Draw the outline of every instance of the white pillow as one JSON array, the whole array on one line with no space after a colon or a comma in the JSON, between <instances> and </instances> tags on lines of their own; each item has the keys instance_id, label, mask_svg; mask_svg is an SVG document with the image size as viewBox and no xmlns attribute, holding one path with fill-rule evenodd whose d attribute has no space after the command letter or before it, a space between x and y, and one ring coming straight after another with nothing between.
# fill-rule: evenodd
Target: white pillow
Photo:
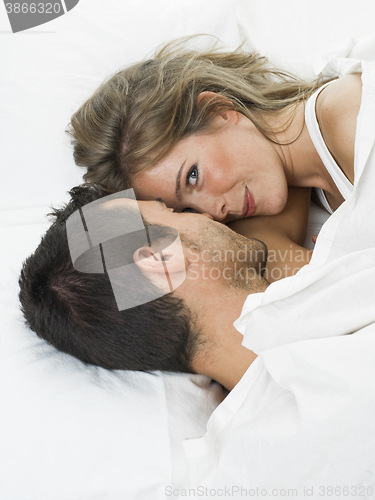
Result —
<instances>
[{"instance_id":1,"label":"white pillow","mask_svg":"<svg viewBox=\"0 0 375 500\"><path fill-rule=\"evenodd\" d=\"M125 1L113 0L81 0L78 5L66 14L48 23L18 34L12 34L5 9L0 8L0 32L9 33L1 35L0 53L2 70L0 81L1 98L2 184L8 188L2 192L0 209L20 208L58 203L66 196L66 191L81 181L83 171L74 164L69 138L64 132L71 116L106 78L119 69L152 54L157 47L179 37L200 33L213 34L220 38L226 47L234 48L240 44L240 40L232 0L129 0Z\"/></svg>"},{"instance_id":2,"label":"white pillow","mask_svg":"<svg viewBox=\"0 0 375 500\"><path fill-rule=\"evenodd\" d=\"M277 66L293 72L307 78L313 77L312 64L329 45L346 38L360 38L372 35L374 30L375 3L371 0L357 0L355 3L351 0L315 0L311 2L305 2L298 0L271 0L263 1L255 0L234 0L235 8L240 30L243 37L249 39L245 48L254 49L270 58Z\"/></svg>"},{"instance_id":3,"label":"white pillow","mask_svg":"<svg viewBox=\"0 0 375 500\"><path fill-rule=\"evenodd\" d=\"M240 41L231 0L129 0L81 0L75 8L61 17L28 31L12 34L5 9L0 8L0 57L1 63L0 88L2 191L0 210L1 235L0 286L0 399L1 403L0 422L0 500L16 500L155 499L164 498L166 485L182 484L187 473L181 445L182 439L201 435L210 414L224 396L219 385L212 385L203 376L147 374L105 370L85 365L47 345L26 328L19 310L17 281L22 260L35 249L48 224L44 216L52 203L57 206L68 199L66 191L82 182L83 171L74 165L69 139L64 132L72 114L106 77L118 69L142 58L173 38L198 33L208 33L218 36L227 48L235 48Z\"/></svg>"}]
</instances>

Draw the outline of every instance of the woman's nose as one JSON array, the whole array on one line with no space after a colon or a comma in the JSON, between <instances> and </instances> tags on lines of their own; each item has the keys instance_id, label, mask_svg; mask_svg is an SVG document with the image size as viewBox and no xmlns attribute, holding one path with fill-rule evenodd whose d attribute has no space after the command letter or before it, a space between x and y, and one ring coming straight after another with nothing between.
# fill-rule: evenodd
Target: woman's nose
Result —
<instances>
[{"instance_id":1,"label":"woman's nose","mask_svg":"<svg viewBox=\"0 0 375 500\"><path fill-rule=\"evenodd\" d=\"M226 206L224 200L220 200L220 201L216 203L212 212L215 220L221 222L227 217L228 213L227 207Z\"/></svg>"},{"instance_id":2,"label":"woman's nose","mask_svg":"<svg viewBox=\"0 0 375 500\"><path fill-rule=\"evenodd\" d=\"M198 212L207 216L210 216L213 220L221 222L228 216L228 210L224 198L218 198L211 203L209 207L207 203L197 203L195 207Z\"/></svg>"}]
</instances>

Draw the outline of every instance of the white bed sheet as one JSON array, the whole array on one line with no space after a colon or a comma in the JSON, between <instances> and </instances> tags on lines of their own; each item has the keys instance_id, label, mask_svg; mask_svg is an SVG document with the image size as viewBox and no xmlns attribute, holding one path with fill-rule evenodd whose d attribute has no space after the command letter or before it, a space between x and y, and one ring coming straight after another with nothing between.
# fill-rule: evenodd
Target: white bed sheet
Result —
<instances>
[{"instance_id":1,"label":"white bed sheet","mask_svg":"<svg viewBox=\"0 0 375 500\"><path fill-rule=\"evenodd\" d=\"M191 440L184 443L190 466L190 482L187 488L198 491L201 486L227 499L240 494L239 487L244 489L243 497L310 498L360 498L372 499L375 493L375 394L374 383L375 327L372 325L352 335L301 341L262 351L236 387L216 410L209 421L207 434L199 440Z\"/></svg>"}]
</instances>

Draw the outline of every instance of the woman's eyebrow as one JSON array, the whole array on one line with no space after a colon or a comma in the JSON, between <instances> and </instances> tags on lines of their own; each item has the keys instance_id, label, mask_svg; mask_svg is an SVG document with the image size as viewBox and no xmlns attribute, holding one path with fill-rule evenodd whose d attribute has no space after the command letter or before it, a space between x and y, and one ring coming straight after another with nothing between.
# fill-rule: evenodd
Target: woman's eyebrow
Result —
<instances>
[{"instance_id":1,"label":"woman's eyebrow","mask_svg":"<svg viewBox=\"0 0 375 500\"><path fill-rule=\"evenodd\" d=\"M177 174L176 181L176 186L175 193L178 201L181 201L181 176L183 168L186 162L186 159L182 164Z\"/></svg>"}]
</instances>

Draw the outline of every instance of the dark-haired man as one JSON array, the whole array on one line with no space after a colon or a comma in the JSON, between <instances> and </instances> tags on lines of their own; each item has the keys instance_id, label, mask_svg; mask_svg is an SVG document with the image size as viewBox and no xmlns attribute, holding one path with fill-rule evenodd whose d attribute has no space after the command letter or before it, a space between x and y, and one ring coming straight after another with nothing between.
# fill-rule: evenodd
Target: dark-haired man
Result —
<instances>
[{"instance_id":1,"label":"dark-haired man","mask_svg":"<svg viewBox=\"0 0 375 500\"><path fill-rule=\"evenodd\" d=\"M56 220L42 240L37 250L25 263L20 278L20 298L24 314L31 328L59 349L87 362L114 369L190 371L207 375L231 390L257 356L241 345L241 335L233 326L248 295L264 291L269 284L262 276L266 260L267 250L264 243L255 239L250 240L215 221L208 214L176 213L161 201L141 202L116 194L102 199L100 191L87 186L72 190L72 200L66 208L55 213ZM177 230L180 236L183 251L173 238L166 244L171 228ZM73 250L70 241L75 230L78 251ZM161 233L150 243L149 239L151 232L160 229ZM146 230L144 234L137 218L139 210ZM99 247L104 239L114 243L108 247ZM111 270L121 267L125 270L121 276ZM106 236L94 234L99 226ZM131 231L122 229L125 223L131 226ZM86 206L95 208L95 212L84 210ZM88 247L85 234L89 235L90 243ZM69 224L75 216L75 224Z\"/></svg>"}]
</instances>

